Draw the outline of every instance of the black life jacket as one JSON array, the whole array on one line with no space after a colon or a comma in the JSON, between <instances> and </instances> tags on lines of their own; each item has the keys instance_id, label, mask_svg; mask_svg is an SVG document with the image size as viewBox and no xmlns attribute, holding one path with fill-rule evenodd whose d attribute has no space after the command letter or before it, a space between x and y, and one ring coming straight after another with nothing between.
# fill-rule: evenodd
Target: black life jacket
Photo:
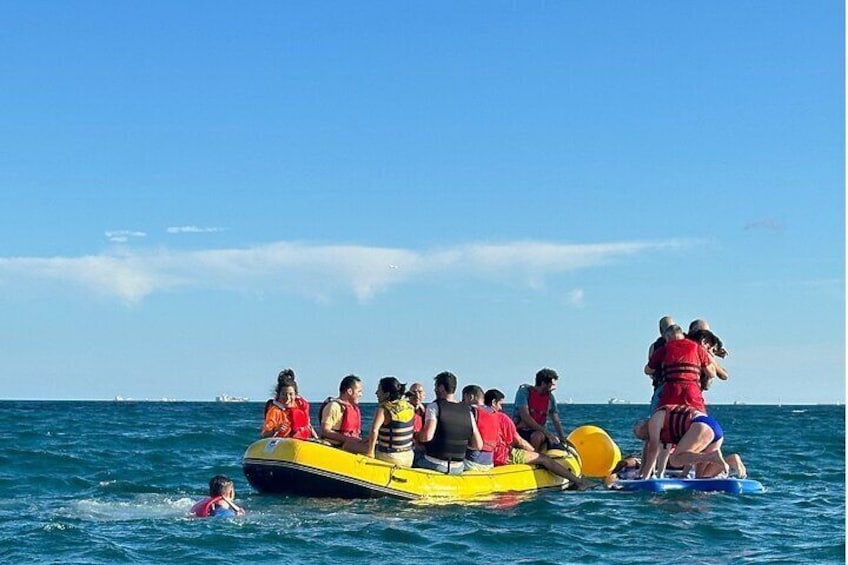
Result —
<instances>
[{"instance_id":1,"label":"black life jacket","mask_svg":"<svg viewBox=\"0 0 848 565\"><path fill-rule=\"evenodd\" d=\"M444 399L438 399L436 403L440 409L433 439L425 444L427 455L438 460L460 462L464 460L468 442L473 436L473 431L470 411L468 407L458 403L448 401Z\"/></svg>"}]
</instances>

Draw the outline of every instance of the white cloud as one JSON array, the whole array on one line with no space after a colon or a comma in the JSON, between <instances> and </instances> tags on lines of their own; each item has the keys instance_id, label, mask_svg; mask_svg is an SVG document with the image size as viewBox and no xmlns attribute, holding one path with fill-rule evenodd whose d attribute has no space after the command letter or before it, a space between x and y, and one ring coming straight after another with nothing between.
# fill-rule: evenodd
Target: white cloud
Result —
<instances>
[{"instance_id":1,"label":"white cloud","mask_svg":"<svg viewBox=\"0 0 848 565\"><path fill-rule=\"evenodd\" d=\"M193 251L136 251L77 257L29 258L0 258L0 275L4 278L39 279L74 283L90 290L117 296L129 302L137 302L153 292L174 289L208 288L262 292L271 291L292 292L321 300L342 293L352 293L363 301L390 287L409 281L441 277L481 278L487 281L520 283L533 288L540 288L548 275L607 264L627 256L686 246L692 243L672 240L663 242L625 242L594 244L575 244L527 241L501 244L474 244L420 251L407 249L345 245L315 245L292 242L278 242L252 248ZM583 289L572 292L570 299L575 305L583 300Z\"/></svg>"},{"instance_id":2,"label":"white cloud","mask_svg":"<svg viewBox=\"0 0 848 565\"><path fill-rule=\"evenodd\" d=\"M108 240L115 243L126 243L131 238L143 238L147 236L146 232L126 230L112 230L104 232L104 233Z\"/></svg>"},{"instance_id":3,"label":"white cloud","mask_svg":"<svg viewBox=\"0 0 848 565\"><path fill-rule=\"evenodd\" d=\"M170 227L166 228L167 233L173 234L186 233L213 233L218 232L225 231L226 228L213 227L200 227L191 225L189 226L178 226Z\"/></svg>"},{"instance_id":4,"label":"white cloud","mask_svg":"<svg viewBox=\"0 0 848 565\"><path fill-rule=\"evenodd\" d=\"M568 301L571 305L581 307L579 306L583 306L584 298L584 290L579 288L571 291L568 296Z\"/></svg>"}]
</instances>

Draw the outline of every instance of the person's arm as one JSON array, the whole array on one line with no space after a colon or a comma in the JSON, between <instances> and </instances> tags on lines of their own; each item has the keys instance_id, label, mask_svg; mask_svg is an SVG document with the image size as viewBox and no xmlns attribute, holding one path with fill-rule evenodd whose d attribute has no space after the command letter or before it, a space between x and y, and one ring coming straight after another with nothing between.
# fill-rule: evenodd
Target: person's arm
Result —
<instances>
[{"instance_id":1,"label":"person's arm","mask_svg":"<svg viewBox=\"0 0 848 565\"><path fill-rule=\"evenodd\" d=\"M431 409L432 404L425 409L425 418L423 426L419 432L418 439L419 443L426 443L432 440L434 436L437 423L438 415L437 411L438 407Z\"/></svg>"},{"instance_id":2,"label":"person's arm","mask_svg":"<svg viewBox=\"0 0 848 565\"><path fill-rule=\"evenodd\" d=\"M663 478L666 470L670 455L671 451L669 447L662 445L658 458L656 465L658 478Z\"/></svg>"},{"instance_id":3,"label":"person's arm","mask_svg":"<svg viewBox=\"0 0 848 565\"><path fill-rule=\"evenodd\" d=\"M275 407L271 407L268 411L261 432L261 437L265 438L274 436L279 431L285 430L289 427L286 412Z\"/></svg>"},{"instance_id":4,"label":"person's arm","mask_svg":"<svg viewBox=\"0 0 848 565\"><path fill-rule=\"evenodd\" d=\"M653 415L649 421L648 428L649 438L646 445L645 458L642 462L641 469L641 479L650 478L654 473L654 468L657 461L660 445L660 435L665 417L665 410L658 410Z\"/></svg>"},{"instance_id":5,"label":"person's arm","mask_svg":"<svg viewBox=\"0 0 848 565\"><path fill-rule=\"evenodd\" d=\"M550 395L549 413L553 426L557 434L557 438L560 443L565 444L566 438L559 415L555 398L553 394ZM548 434L549 439L554 439L549 436Z\"/></svg>"},{"instance_id":6,"label":"person's arm","mask_svg":"<svg viewBox=\"0 0 848 565\"><path fill-rule=\"evenodd\" d=\"M331 401L325 406L321 416L321 434L323 438L339 444L344 444L348 437L332 429L338 425L342 417L342 409L338 401Z\"/></svg>"},{"instance_id":7,"label":"person's arm","mask_svg":"<svg viewBox=\"0 0 848 565\"><path fill-rule=\"evenodd\" d=\"M470 418L472 426L472 436L468 443L469 448L473 450L481 450L483 447L483 441L476 423L475 419L471 413L468 414Z\"/></svg>"},{"instance_id":8,"label":"person's arm","mask_svg":"<svg viewBox=\"0 0 848 565\"><path fill-rule=\"evenodd\" d=\"M375 412L371 430L368 437L368 445L367 456L373 458L375 457L375 450L380 427L381 427L385 420L385 411L379 406Z\"/></svg>"},{"instance_id":9,"label":"person's arm","mask_svg":"<svg viewBox=\"0 0 848 565\"><path fill-rule=\"evenodd\" d=\"M535 450L531 444L525 440L520 435L516 434L514 437L513 446L517 447L529 452L535 452Z\"/></svg>"},{"instance_id":10,"label":"person's arm","mask_svg":"<svg viewBox=\"0 0 848 565\"><path fill-rule=\"evenodd\" d=\"M722 380L728 380L729 376L727 372L717 361L714 356L711 361L715 367L715 372L717 377Z\"/></svg>"}]
</instances>

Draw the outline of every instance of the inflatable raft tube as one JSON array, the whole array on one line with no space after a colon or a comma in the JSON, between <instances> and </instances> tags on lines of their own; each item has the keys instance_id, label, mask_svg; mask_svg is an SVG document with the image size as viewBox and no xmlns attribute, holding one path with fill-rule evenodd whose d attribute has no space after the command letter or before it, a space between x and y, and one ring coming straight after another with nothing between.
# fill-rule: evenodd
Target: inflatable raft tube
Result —
<instances>
[{"instance_id":1,"label":"inflatable raft tube","mask_svg":"<svg viewBox=\"0 0 848 565\"><path fill-rule=\"evenodd\" d=\"M687 479L667 478L656 479L620 480L615 483L617 489L628 491L638 491L656 493L663 493L679 491L722 492L736 494L757 494L765 492L763 485L758 481L749 479L724 478Z\"/></svg>"},{"instance_id":2,"label":"inflatable raft tube","mask_svg":"<svg viewBox=\"0 0 848 565\"><path fill-rule=\"evenodd\" d=\"M570 485L568 481L541 468L529 465L505 465L486 472L468 471L457 477L423 469L401 467L364 456L351 454L318 442L293 439L265 438L250 445L244 454L243 471L250 485L259 492L286 494L316 497L363 498L392 497L406 499L423 499L474 500L501 493L530 492L546 489L562 489ZM563 451L547 453L576 474L580 475L580 464L578 456Z\"/></svg>"},{"instance_id":3,"label":"inflatable raft tube","mask_svg":"<svg viewBox=\"0 0 848 565\"><path fill-rule=\"evenodd\" d=\"M567 439L577 451L581 460L581 468L585 477L596 478L603 478L608 476L621 458L621 453L618 446L605 430L599 427L591 425L584 425L575 429L568 435Z\"/></svg>"}]
</instances>

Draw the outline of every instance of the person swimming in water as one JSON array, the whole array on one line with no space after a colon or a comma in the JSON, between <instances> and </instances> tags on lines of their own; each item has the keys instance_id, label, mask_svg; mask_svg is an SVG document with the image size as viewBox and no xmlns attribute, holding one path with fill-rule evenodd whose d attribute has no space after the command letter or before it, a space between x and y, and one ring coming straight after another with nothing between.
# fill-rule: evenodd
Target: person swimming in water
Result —
<instances>
[{"instance_id":1,"label":"person swimming in water","mask_svg":"<svg viewBox=\"0 0 848 565\"><path fill-rule=\"evenodd\" d=\"M215 475L209 482L209 496L196 503L191 509L191 513L198 517L232 517L238 515L244 515L245 511L234 502L235 494L234 482L224 475Z\"/></svg>"}]
</instances>

